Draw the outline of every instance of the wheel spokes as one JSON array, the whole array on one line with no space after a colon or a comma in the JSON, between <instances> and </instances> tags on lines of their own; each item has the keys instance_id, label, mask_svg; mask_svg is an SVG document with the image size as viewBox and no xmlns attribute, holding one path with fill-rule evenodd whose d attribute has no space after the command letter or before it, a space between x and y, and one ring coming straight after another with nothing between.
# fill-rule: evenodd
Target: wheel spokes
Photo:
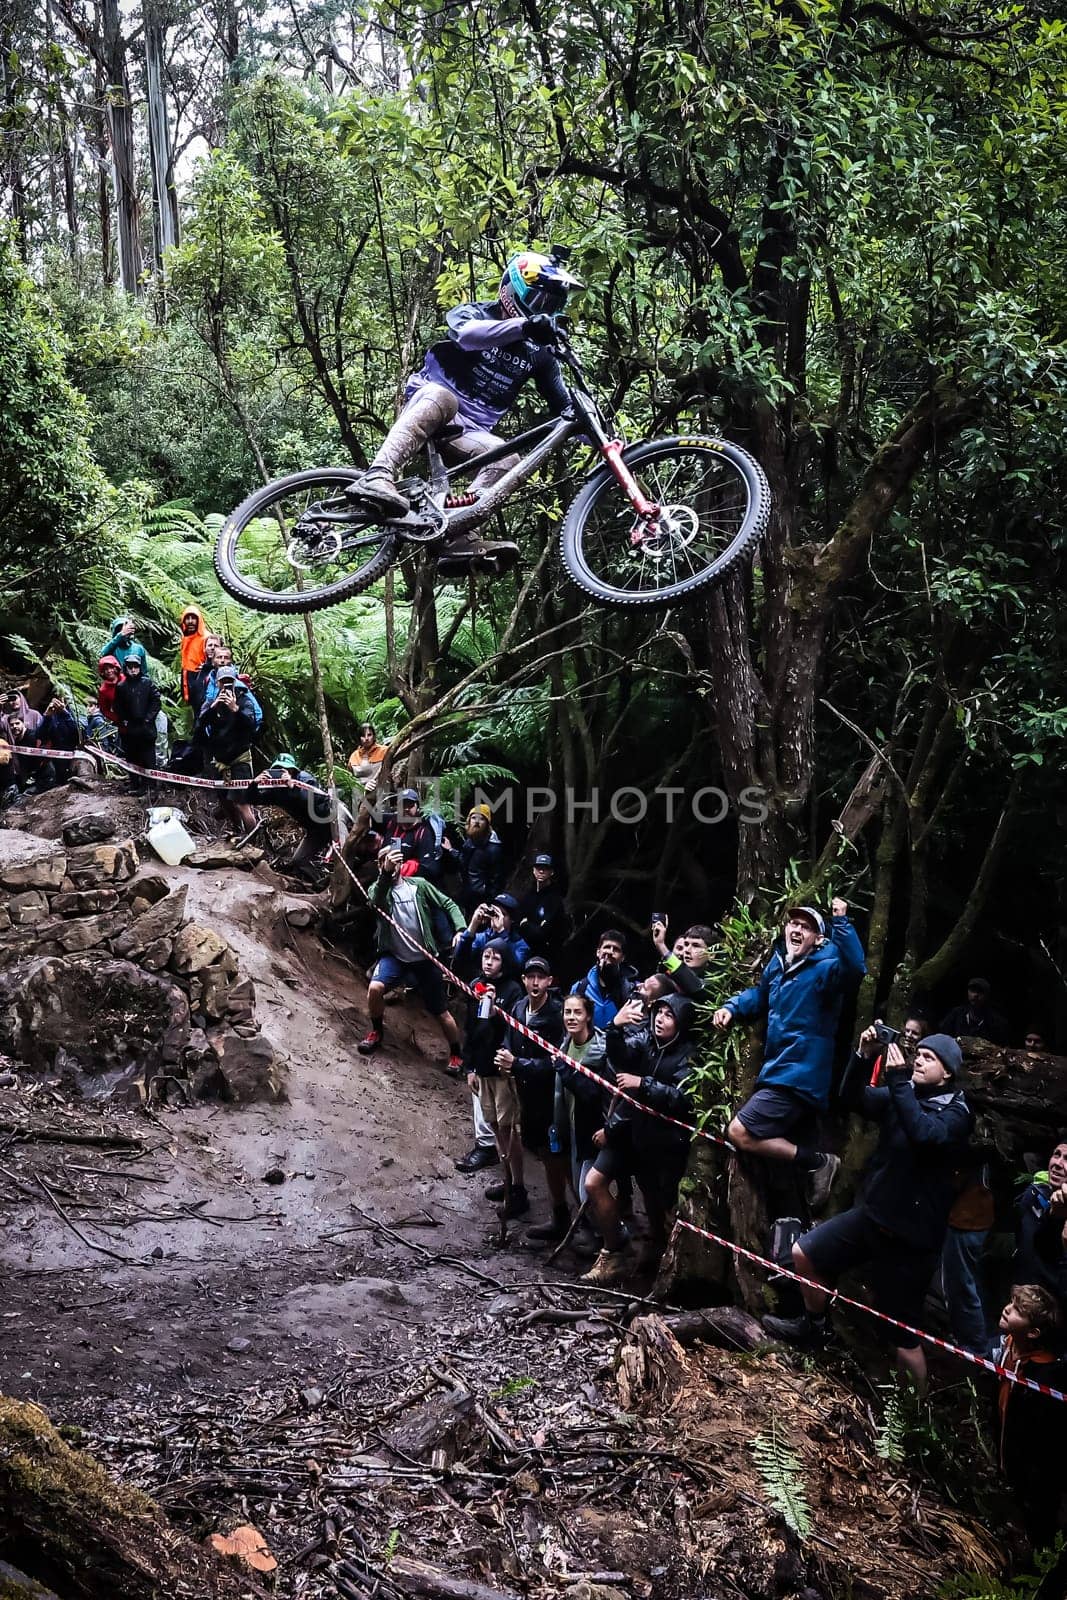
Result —
<instances>
[{"instance_id":1,"label":"wheel spokes","mask_svg":"<svg viewBox=\"0 0 1067 1600\"><path fill-rule=\"evenodd\" d=\"M677 447L633 469L644 495L661 509L658 520L636 543L637 515L621 489L610 483L590 508L582 533L583 558L594 578L620 592L634 594L673 590L690 582L718 561L742 528L749 508L749 490L735 463L706 449Z\"/></svg>"},{"instance_id":2,"label":"wheel spokes","mask_svg":"<svg viewBox=\"0 0 1067 1600\"><path fill-rule=\"evenodd\" d=\"M354 571L371 559L389 532L356 516L342 491L346 480L325 473L321 479L280 494L236 533L231 550L232 565L243 583L278 596L299 594L308 586L318 590L350 578Z\"/></svg>"}]
</instances>

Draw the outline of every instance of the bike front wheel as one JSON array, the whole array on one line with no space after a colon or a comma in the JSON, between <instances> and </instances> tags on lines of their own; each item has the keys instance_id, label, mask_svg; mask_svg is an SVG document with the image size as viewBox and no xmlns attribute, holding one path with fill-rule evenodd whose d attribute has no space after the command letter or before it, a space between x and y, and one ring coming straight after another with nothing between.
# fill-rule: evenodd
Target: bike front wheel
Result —
<instances>
[{"instance_id":1,"label":"bike front wheel","mask_svg":"<svg viewBox=\"0 0 1067 1600\"><path fill-rule=\"evenodd\" d=\"M280 615L316 611L363 592L387 571L397 557L400 539L395 530L363 519L344 493L360 476L353 468L317 468L277 479L247 497L225 521L216 540L214 563L219 582L228 593L251 609Z\"/></svg>"},{"instance_id":2,"label":"bike front wheel","mask_svg":"<svg viewBox=\"0 0 1067 1600\"><path fill-rule=\"evenodd\" d=\"M561 531L561 551L567 571L578 586L602 604L621 606L664 605L688 596L719 581L754 548L766 527L770 509L770 490L761 467L746 451L727 441L707 436L682 436L650 441L628 449L623 458L646 498L659 508L655 520L642 519L609 468L601 468L573 501Z\"/></svg>"}]
</instances>

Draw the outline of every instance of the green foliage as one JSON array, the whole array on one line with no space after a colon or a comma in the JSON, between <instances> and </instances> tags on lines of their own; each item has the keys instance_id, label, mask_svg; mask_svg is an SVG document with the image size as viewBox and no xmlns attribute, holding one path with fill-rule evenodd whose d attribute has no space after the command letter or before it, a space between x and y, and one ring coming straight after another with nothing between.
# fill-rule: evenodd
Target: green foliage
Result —
<instances>
[{"instance_id":1,"label":"green foliage","mask_svg":"<svg viewBox=\"0 0 1067 1600\"><path fill-rule=\"evenodd\" d=\"M800 1539L806 1539L812 1531L811 1513L806 1496L802 1462L781 1433L776 1419L772 1417L769 1428L758 1433L752 1443L754 1459L770 1503L783 1518L789 1529Z\"/></svg>"},{"instance_id":2,"label":"green foliage","mask_svg":"<svg viewBox=\"0 0 1067 1600\"><path fill-rule=\"evenodd\" d=\"M1027 1600L1038 1593L1044 1580L1053 1569L1063 1552L1065 1542L1063 1534L1058 1534L1053 1547L1036 1551L1033 1556L1034 1570L1029 1573L1019 1573L1006 1581L990 1575L974 1573L954 1576L939 1586L935 1600Z\"/></svg>"},{"instance_id":3,"label":"green foliage","mask_svg":"<svg viewBox=\"0 0 1067 1600\"><path fill-rule=\"evenodd\" d=\"M876 1453L880 1459L895 1464L901 1464L906 1458L907 1419L901 1386L895 1383L882 1391L886 1396L884 1412L876 1434L875 1445Z\"/></svg>"},{"instance_id":4,"label":"green foliage","mask_svg":"<svg viewBox=\"0 0 1067 1600\"><path fill-rule=\"evenodd\" d=\"M491 1399L505 1399L527 1391L538 1386L538 1380L528 1376L520 1376L509 1380L499 1389L490 1394Z\"/></svg>"},{"instance_id":5,"label":"green foliage","mask_svg":"<svg viewBox=\"0 0 1067 1600\"><path fill-rule=\"evenodd\" d=\"M39 621L46 615L49 596L71 598L75 578L87 552L103 547L102 530L108 516L108 487L90 453L88 407L64 373L65 341L18 258L9 233L0 234L0 524L4 531L4 585L8 615Z\"/></svg>"}]
</instances>

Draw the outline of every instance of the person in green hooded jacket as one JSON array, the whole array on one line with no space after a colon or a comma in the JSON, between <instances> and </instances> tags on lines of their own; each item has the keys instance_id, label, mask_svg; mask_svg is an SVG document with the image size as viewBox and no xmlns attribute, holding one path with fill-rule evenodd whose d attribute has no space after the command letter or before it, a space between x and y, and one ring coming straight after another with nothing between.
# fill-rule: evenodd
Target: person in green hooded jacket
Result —
<instances>
[{"instance_id":1,"label":"person in green hooded jacket","mask_svg":"<svg viewBox=\"0 0 1067 1600\"><path fill-rule=\"evenodd\" d=\"M127 660L131 657L140 660L143 677L147 680L150 676L146 651L141 643L135 639L136 624L133 618L127 615L121 615L111 620L111 639L101 654L113 656L118 662L121 670L125 674Z\"/></svg>"}]
</instances>

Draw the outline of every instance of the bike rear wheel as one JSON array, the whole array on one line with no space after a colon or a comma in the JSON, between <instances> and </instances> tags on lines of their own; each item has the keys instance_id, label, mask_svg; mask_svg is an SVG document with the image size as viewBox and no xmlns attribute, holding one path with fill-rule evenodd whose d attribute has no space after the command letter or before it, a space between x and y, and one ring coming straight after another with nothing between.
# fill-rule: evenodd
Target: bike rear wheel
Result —
<instances>
[{"instance_id":1,"label":"bike rear wheel","mask_svg":"<svg viewBox=\"0 0 1067 1600\"><path fill-rule=\"evenodd\" d=\"M747 452L726 440L703 436L683 436L650 441L627 450L623 458L647 497L662 509L652 536L609 468L600 469L575 498L561 530L561 551L568 573L579 587L603 604L625 606L661 605L679 600L722 580L755 546L767 526L771 495L763 470Z\"/></svg>"},{"instance_id":2,"label":"bike rear wheel","mask_svg":"<svg viewBox=\"0 0 1067 1600\"><path fill-rule=\"evenodd\" d=\"M224 590L250 608L279 615L319 610L361 593L382 576L395 561L401 539L394 529L359 518L344 492L360 476L355 469L323 468L296 473L273 481L247 497L226 520L217 537L214 560L216 574Z\"/></svg>"}]
</instances>

